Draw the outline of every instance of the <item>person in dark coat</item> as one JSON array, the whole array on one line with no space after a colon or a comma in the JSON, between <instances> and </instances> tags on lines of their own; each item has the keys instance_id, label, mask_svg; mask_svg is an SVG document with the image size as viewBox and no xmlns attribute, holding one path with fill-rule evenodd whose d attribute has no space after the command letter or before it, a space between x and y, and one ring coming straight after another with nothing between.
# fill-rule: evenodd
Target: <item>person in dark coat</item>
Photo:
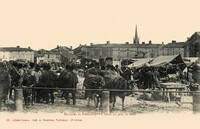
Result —
<instances>
[{"instance_id":1,"label":"person in dark coat","mask_svg":"<svg viewBox=\"0 0 200 129\"><path fill-rule=\"evenodd\" d=\"M147 81L146 79L147 84L147 88L150 89L155 89L154 82L154 75L151 69L149 67L147 74L146 72L147 77Z\"/></svg>"},{"instance_id":2,"label":"person in dark coat","mask_svg":"<svg viewBox=\"0 0 200 129\"><path fill-rule=\"evenodd\" d=\"M115 71L120 75L122 75L123 72L122 71L117 64L115 67Z\"/></svg>"},{"instance_id":3,"label":"person in dark coat","mask_svg":"<svg viewBox=\"0 0 200 129\"><path fill-rule=\"evenodd\" d=\"M131 80L131 69L127 67L126 68L124 72L124 79L128 80L127 81Z\"/></svg>"},{"instance_id":4,"label":"person in dark coat","mask_svg":"<svg viewBox=\"0 0 200 129\"><path fill-rule=\"evenodd\" d=\"M154 79L153 77L154 86L159 89L160 89L160 75L157 69L155 67L153 74Z\"/></svg>"}]
</instances>

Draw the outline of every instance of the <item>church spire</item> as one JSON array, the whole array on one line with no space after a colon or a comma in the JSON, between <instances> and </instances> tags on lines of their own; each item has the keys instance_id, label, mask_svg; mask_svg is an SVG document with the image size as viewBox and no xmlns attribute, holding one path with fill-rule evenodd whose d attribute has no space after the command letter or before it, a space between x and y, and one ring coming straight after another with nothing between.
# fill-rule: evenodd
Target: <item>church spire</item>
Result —
<instances>
[{"instance_id":1,"label":"church spire","mask_svg":"<svg viewBox=\"0 0 200 129\"><path fill-rule=\"evenodd\" d=\"M137 26L136 24L135 33L135 37L133 39L133 44L139 44L139 39L137 31Z\"/></svg>"}]
</instances>

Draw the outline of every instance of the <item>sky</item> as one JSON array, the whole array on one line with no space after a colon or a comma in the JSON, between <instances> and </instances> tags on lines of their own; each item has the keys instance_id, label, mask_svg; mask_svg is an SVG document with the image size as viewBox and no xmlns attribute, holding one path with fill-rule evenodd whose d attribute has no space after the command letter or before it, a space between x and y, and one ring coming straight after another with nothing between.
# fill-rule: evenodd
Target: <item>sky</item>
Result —
<instances>
[{"instance_id":1,"label":"sky","mask_svg":"<svg viewBox=\"0 0 200 129\"><path fill-rule=\"evenodd\" d=\"M21 47L30 47L35 50L42 48L49 50L55 48L57 45L77 47L81 44L100 43L104 43L109 40L112 43L123 43L128 42L132 43L136 24L138 29L138 34L140 38L140 42L147 42L150 40L154 43L168 43L175 39L177 42L185 41L194 33L200 30L200 23L199 10L200 0L4 0L0 0L0 47L14 47L19 45Z\"/></svg>"}]
</instances>

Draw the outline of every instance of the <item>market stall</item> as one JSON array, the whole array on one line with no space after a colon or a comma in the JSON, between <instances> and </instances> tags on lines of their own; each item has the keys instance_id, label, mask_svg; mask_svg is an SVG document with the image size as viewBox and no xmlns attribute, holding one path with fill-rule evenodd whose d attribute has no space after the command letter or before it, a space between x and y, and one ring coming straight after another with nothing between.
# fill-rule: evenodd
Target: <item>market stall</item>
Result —
<instances>
[{"instance_id":1,"label":"market stall","mask_svg":"<svg viewBox=\"0 0 200 129\"><path fill-rule=\"evenodd\" d=\"M163 99L167 99L168 103L169 102L171 101L170 96L170 90L181 91L187 90L188 85L182 84L178 82L174 83L176 82L168 82L166 83L161 83L160 86L163 91L166 91L164 92L163 93ZM177 98L178 93L175 93L175 98Z\"/></svg>"}]
</instances>

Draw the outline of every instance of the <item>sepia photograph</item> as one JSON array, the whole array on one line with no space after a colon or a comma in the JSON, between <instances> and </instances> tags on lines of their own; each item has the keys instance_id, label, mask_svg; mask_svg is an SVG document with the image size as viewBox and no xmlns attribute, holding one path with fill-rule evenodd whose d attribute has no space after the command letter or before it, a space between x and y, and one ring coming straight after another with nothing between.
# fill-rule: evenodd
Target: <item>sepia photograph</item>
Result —
<instances>
[{"instance_id":1,"label":"sepia photograph","mask_svg":"<svg viewBox=\"0 0 200 129\"><path fill-rule=\"evenodd\" d=\"M200 1L196 0L112 0L39 0L6 0L8 1L0 0L0 125L4 128L28 128L32 129L37 128L93 128L132 128L136 129L157 128L198 128L197 124L200 118L200 19L198 16Z\"/></svg>"}]
</instances>

